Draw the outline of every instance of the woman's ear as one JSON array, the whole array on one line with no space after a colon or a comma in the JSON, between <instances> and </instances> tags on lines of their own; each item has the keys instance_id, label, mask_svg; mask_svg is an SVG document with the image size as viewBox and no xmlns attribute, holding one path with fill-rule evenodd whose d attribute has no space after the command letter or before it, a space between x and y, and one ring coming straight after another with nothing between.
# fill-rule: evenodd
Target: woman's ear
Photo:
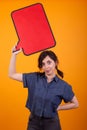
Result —
<instances>
[{"instance_id":1,"label":"woman's ear","mask_svg":"<svg viewBox=\"0 0 87 130\"><path fill-rule=\"evenodd\" d=\"M59 66L57 65L59 64L57 60L55 63L55 66Z\"/></svg>"}]
</instances>

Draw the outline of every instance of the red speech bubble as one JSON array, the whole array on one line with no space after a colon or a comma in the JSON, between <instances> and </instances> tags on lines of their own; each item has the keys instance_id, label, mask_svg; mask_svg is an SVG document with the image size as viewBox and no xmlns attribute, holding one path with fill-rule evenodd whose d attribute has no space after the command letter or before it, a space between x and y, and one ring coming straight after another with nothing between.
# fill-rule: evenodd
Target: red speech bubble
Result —
<instances>
[{"instance_id":1,"label":"red speech bubble","mask_svg":"<svg viewBox=\"0 0 87 130\"><path fill-rule=\"evenodd\" d=\"M12 19L18 36L18 40L19 38L16 48L16 50L20 50L18 49L22 48L25 55L29 55L46 49L55 46L55 39L54 37L49 23L45 12L43 7L42 4L38 3L27 7L26 7L13 11L11 14Z\"/></svg>"}]
</instances>

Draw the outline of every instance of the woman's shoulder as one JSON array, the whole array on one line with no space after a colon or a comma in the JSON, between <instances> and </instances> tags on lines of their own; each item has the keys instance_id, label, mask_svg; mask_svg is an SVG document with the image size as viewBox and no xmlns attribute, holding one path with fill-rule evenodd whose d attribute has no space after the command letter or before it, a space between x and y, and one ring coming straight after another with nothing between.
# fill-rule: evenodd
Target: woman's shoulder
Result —
<instances>
[{"instance_id":1,"label":"woman's shoulder","mask_svg":"<svg viewBox=\"0 0 87 130\"><path fill-rule=\"evenodd\" d=\"M60 78L59 77L59 82L64 86L71 86L71 84L65 80Z\"/></svg>"},{"instance_id":2,"label":"woman's shoulder","mask_svg":"<svg viewBox=\"0 0 87 130\"><path fill-rule=\"evenodd\" d=\"M41 76L45 75L43 74L45 73L35 72L31 72L27 73L24 73L22 74L30 77L37 76L35 77Z\"/></svg>"}]
</instances>

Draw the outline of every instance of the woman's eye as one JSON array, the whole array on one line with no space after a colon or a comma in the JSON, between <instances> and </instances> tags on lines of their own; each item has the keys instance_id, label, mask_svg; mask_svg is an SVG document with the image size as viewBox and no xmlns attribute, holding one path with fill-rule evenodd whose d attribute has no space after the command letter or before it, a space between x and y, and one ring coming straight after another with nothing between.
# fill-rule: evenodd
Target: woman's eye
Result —
<instances>
[{"instance_id":1,"label":"woman's eye","mask_svg":"<svg viewBox=\"0 0 87 130\"><path fill-rule=\"evenodd\" d=\"M49 64L51 64L51 61L46 62Z\"/></svg>"}]
</instances>

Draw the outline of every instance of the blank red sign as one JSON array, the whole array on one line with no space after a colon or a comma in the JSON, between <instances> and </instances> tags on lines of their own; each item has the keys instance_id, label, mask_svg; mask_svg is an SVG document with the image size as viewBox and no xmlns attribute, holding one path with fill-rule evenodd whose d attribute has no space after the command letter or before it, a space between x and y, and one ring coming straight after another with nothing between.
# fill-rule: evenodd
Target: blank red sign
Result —
<instances>
[{"instance_id":1,"label":"blank red sign","mask_svg":"<svg viewBox=\"0 0 87 130\"><path fill-rule=\"evenodd\" d=\"M11 13L12 19L19 39L16 47L16 50L20 50L18 49L22 48L25 55L28 55L41 51L55 46L55 39L53 35L52 30L49 23L44 9L42 5L43 4L38 3L27 7L26 7L16 10Z\"/></svg>"}]
</instances>

